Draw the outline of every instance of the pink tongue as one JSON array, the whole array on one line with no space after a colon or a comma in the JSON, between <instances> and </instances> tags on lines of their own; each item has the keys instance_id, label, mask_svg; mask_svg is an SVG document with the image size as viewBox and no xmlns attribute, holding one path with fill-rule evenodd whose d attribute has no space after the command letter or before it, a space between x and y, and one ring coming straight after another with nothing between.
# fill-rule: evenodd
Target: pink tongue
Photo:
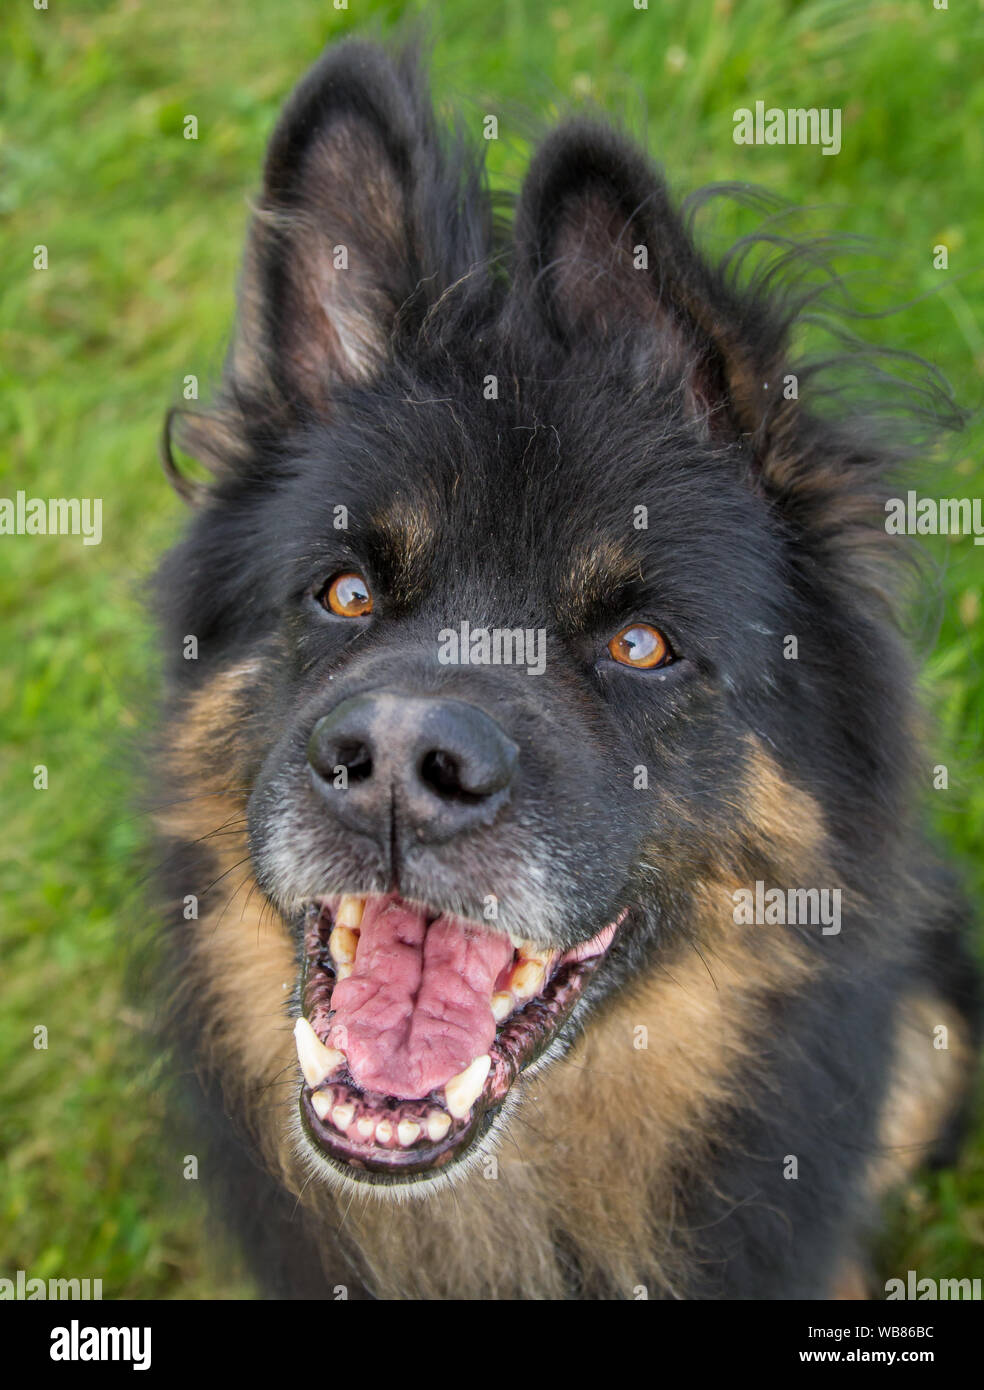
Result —
<instances>
[{"instance_id":1,"label":"pink tongue","mask_svg":"<svg viewBox=\"0 0 984 1390\"><path fill-rule=\"evenodd\" d=\"M468 1066L478 1056L487 1053L496 1033L490 999L496 979L513 956L510 940L442 915L427 928L425 913L392 896L368 900L362 921L357 957L352 975L337 984L331 997L335 1016L326 1042L344 1049L354 1081L364 1089L407 1099L422 1098Z\"/></svg>"}]
</instances>

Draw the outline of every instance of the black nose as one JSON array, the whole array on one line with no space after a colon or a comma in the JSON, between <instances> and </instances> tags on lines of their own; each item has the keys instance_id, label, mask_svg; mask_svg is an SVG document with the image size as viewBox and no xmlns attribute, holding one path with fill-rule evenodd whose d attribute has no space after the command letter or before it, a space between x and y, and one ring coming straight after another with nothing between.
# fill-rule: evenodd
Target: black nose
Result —
<instances>
[{"instance_id":1,"label":"black nose","mask_svg":"<svg viewBox=\"0 0 984 1390\"><path fill-rule=\"evenodd\" d=\"M490 824L509 794L519 750L492 718L473 705L453 699L404 696L384 690L348 698L314 725L306 753L320 790L339 819L349 827L373 838L389 851L394 829L422 841L441 842L473 827Z\"/></svg>"}]
</instances>

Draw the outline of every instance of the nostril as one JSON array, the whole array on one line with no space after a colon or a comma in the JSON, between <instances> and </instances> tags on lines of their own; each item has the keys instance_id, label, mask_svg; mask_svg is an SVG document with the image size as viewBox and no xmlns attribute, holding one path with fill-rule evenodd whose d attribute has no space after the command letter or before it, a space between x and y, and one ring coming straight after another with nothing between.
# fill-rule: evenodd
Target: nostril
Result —
<instances>
[{"instance_id":1,"label":"nostril","mask_svg":"<svg viewBox=\"0 0 984 1390\"><path fill-rule=\"evenodd\" d=\"M385 691L349 697L315 723L307 744L307 759L318 790L323 791L335 815L363 833L371 833L389 848L394 830L396 808L418 839L442 840L476 823L489 824L507 798L516 768L519 749L488 714L464 702L411 697ZM355 788L357 795L338 795Z\"/></svg>"},{"instance_id":2,"label":"nostril","mask_svg":"<svg viewBox=\"0 0 984 1390\"><path fill-rule=\"evenodd\" d=\"M430 751L424 755L420 765L420 779L445 799L469 802L476 802L482 799L482 793L467 790L462 784L462 776L460 762L454 755L440 749Z\"/></svg>"},{"instance_id":3,"label":"nostril","mask_svg":"<svg viewBox=\"0 0 984 1390\"><path fill-rule=\"evenodd\" d=\"M368 746L360 741L354 740L341 743L336 748L337 765L344 767L347 771L349 783L363 781L371 777L373 769L372 757Z\"/></svg>"},{"instance_id":4,"label":"nostril","mask_svg":"<svg viewBox=\"0 0 984 1390\"><path fill-rule=\"evenodd\" d=\"M366 730L364 720L356 721L351 717L351 711L342 706L341 719L338 711L319 720L315 725L307 744L307 759L312 769L322 781L338 786L336 779L343 770L345 774L344 785L370 780L374 773L374 754L372 741Z\"/></svg>"}]
</instances>

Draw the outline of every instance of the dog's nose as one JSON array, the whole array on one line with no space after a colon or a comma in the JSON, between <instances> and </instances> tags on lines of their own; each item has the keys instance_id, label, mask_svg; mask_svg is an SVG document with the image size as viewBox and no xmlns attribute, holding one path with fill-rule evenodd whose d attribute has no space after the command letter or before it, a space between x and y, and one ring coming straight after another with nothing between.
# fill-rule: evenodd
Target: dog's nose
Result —
<instances>
[{"instance_id":1,"label":"dog's nose","mask_svg":"<svg viewBox=\"0 0 984 1390\"><path fill-rule=\"evenodd\" d=\"M395 831L428 842L441 842L475 826L490 824L509 794L517 763L518 747L492 718L477 707L457 699L402 696L394 692L375 692L350 697L317 722L308 741L307 757L321 793L343 824L377 840L388 851Z\"/></svg>"}]
</instances>

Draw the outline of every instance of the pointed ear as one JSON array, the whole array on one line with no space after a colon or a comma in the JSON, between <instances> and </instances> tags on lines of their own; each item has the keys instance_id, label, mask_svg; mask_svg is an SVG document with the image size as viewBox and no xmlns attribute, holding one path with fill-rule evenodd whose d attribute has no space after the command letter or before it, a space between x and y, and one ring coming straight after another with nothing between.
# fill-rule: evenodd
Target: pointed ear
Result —
<instances>
[{"instance_id":1,"label":"pointed ear","mask_svg":"<svg viewBox=\"0 0 984 1390\"><path fill-rule=\"evenodd\" d=\"M264 389L272 385L280 397L319 410L326 410L337 387L371 379L385 359L395 317L420 277L420 228L414 225L414 193L421 153L430 154L431 118L417 81L371 44L351 43L331 48L295 89L282 114L268 147L262 193L250 232L240 290L240 318L230 369L238 385Z\"/></svg>"},{"instance_id":2,"label":"pointed ear","mask_svg":"<svg viewBox=\"0 0 984 1390\"><path fill-rule=\"evenodd\" d=\"M262 194L249 236L240 292L240 318L231 366L236 380L264 387L270 380L281 396L317 409L327 409L336 387L370 379L385 359L395 316L419 277L419 246L412 220L414 110L411 96L386 56L369 46L351 45L334 49L310 71L291 96L272 137L266 159Z\"/></svg>"},{"instance_id":3,"label":"pointed ear","mask_svg":"<svg viewBox=\"0 0 984 1390\"><path fill-rule=\"evenodd\" d=\"M779 397L778 364L784 359L783 329L767 319L762 307L745 304L700 258L654 167L629 143L605 127L579 121L560 128L542 146L531 166L517 209L517 285L520 302L532 302L555 336L571 346L587 338L596 342L632 341L641 349L645 371L655 379L682 378L692 412L705 418L712 433L760 436Z\"/></svg>"},{"instance_id":4,"label":"pointed ear","mask_svg":"<svg viewBox=\"0 0 984 1390\"><path fill-rule=\"evenodd\" d=\"M249 232L240 286L237 327L218 401L204 413L180 415L173 431L181 447L218 472L250 455L251 442L306 414L330 414L339 390L373 379L385 364L401 331L411 335L433 301L487 256L491 222L481 160L439 136L417 51L409 47L394 58L373 44L353 41L333 45L293 91L274 132L266 156L262 191Z\"/></svg>"}]
</instances>

